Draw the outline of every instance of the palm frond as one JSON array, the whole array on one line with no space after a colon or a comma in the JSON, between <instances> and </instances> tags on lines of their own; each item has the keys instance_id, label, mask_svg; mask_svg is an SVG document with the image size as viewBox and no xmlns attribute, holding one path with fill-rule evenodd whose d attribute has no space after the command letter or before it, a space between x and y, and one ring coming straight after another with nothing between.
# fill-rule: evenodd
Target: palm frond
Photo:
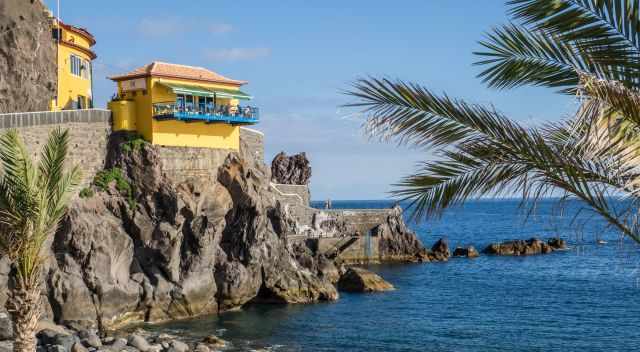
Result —
<instances>
[{"instance_id":1,"label":"palm frond","mask_svg":"<svg viewBox=\"0 0 640 352\"><path fill-rule=\"evenodd\" d=\"M560 36L564 40L582 42L604 46L611 45L626 45L631 51L640 52L640 24L639 17L640 1L636 0L511 0L507 3L510 8L509 13L517 19L521 20L526 24L532 25L534 29Z\"/></svg>"},{"instance_id":2,"label":"palm frond","mask_svg":"<svg viewBox=\"0 0 640 352\"><path fill-rule=\"evenodd\" d=\"M492 88L507 89L529 84L533 85L565 89L574 87L580 82L575 69L587 71L593 66L590 62L588 56L583 55L573 46L555 37L539 32L533 32L521 26L511 24L496 28L491 32L486 34L486 38L479 43L486 50L473 53L482 58L474 64L488 67L478 75L486 83Z\"/></svg>"},{"instance_id":3,"label":"palm frond","mask_svg":"<svg viewBox=\"0 0 640 352\"><path fill-rule=\"evenodd\" d=\"M517 192L534 203L542 197L560 190L580 199L628 236L640 241L640 237L632 223L623 221L608 196L616 192L627 192L625 177L633 172L628 164L621 163L612 169L612 161L618 161L614 154L603 152L612 145L589 146L590 140L583 138L586 128L576 129L573 123L549 124L540 129L525 128L497 113L495 109L435 95L424 87L386 80L359 80L350 95L358 100L349 106L362 107L369 118L370 133L375 133L413 145L439 148L440 159L428 162L416 173L407 177L396 186L395 195L411 202L413 219L440 214L444 209L472 198L505 192Z\"/></svg>"}]
</instances>

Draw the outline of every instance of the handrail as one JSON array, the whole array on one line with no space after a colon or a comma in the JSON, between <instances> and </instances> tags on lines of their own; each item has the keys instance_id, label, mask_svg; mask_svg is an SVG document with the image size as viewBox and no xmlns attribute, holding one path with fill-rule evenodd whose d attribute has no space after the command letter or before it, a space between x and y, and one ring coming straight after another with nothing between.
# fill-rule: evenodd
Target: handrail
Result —
<instances>
[{"instance_id":1,"label":"handrail","mask_svg":"<svg viewBox=\"0 0 640 352\"><path fill-rule=\"evenodd\" d=\"M0 113L0 117L6 116L9 115L23 115L36 114L57 113L71 112L86 111L94 111L107 112L111 112L111 110L106 109L94 108L90 108L88 109L72 109L66 110L44 111L22 112Z\"/></svg>"},{"instance_id":2,"label":"handrail","mask_svg":"<svg viewBox=\"0 0 640 352\"><path fill-rule=\"evenodd\" d=\"M199 119L215 121L244 122L257 122L259 119L259 110L257 107L247 106L221 105L216 105L200 106L195 104L190 107L178 106L176 102L161 102L153 104L153 116L167 116L171 115L186 119Z\"/></svg>"}]
</instances>

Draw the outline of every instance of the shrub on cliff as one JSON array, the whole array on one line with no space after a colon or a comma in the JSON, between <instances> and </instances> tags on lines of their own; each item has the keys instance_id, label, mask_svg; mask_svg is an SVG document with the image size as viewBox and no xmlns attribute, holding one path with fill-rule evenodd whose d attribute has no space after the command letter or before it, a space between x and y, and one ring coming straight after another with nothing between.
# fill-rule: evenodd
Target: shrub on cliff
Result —
<instances>
[{"instance_id":1,"label":"shrub on cliff","mask_svg":"<svg viewBox=\"0 0 640 352\"><path fill-rule=\"evenodd\" d=\"M36 340L35 333L41 312L41 272L44 259L42 253L43 246L48 237L54 234L67 209L67 205L73 190L80 182L80 169L76 166L65 172L64 164L67 154L69 137L68 132L57 129L51 133L41 153L38 164L34 163L15 130L10 131L0 137L0 161L3 172L0 176L0 252L11 260L13 264L11 275L13 286L7 304L7 309L14 323L15 338L14 351L36 351Z\"/></svg>"},{"instance_id":2,"label":"shrub on cliff","mask_svg":"<svg viewBox=\"0 0 640 352\"><path fill-rule=\"evenodd\" d=\"M146 142L143 137L137 134L129 134L127 137L126 141L121 144L120 147L122 151L126 153L135 152L141 149L142 147Z\"/></svg>"},{"instance_id":3,"label":"shrub on cliff","mask_svg":"<svg viewBox=\"0 0 640 352\"><path fill-rule=\"evenodd\" d=\"M98 172L95 177L93 183L98 188L103 191L108 191L111 184L114 183L117 191L122 195L126 197L131 208L135 208L135 204L134 191L133 187L126 178L122 169L114 167L114 168L103 170Z\"/></svg>"}]
</instances>

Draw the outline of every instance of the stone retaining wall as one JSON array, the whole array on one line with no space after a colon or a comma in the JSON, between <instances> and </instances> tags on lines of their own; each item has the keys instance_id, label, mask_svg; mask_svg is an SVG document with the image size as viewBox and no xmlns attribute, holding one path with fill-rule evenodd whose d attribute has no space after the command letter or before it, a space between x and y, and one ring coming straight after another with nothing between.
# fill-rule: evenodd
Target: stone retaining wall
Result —
<instances>
[{"instance_id":1,"label":"stone retaining wall","mask_svg":"<svg viewBox=\"0 0 640 352\"><path fill-rule=\"evenodd\" d=\"M174 182L179 183L191 178L216 179L218 167L222 165L228 155L233 150L202 148L180 147L159 147L159 155L163 165L163 169L169 178Z\"/></svg>"},{"instance_id":2,"label":"stone retaining wall","mask_svg":"<svg viewBox=\"0 0 640 352\"><path fill-rule=\"evenodd\" d=\"M93 179L96 173L104 168L107 148L107 140L111 132L111 114L110 110L91 109L89 110L80 110L53 112L18 113L0 114L0 133L12 128L18 131L30 153L37 158L51 131L58 127L69 130L70 134L69 157L68 162L74 165L79 165L82 171L82 178L81 187L87 186Z\"/></svg>"},{"instance_id":3,"label":"stone retaining wall","mask_svg":"<svg viewBox=\"0 0 640 352\"><path fill-rule=\"evenodd\" d=\"M247 148L248 153L246 154L251 154L257 162L264 163L264 135L262 132L252 129L244 127L240 127L240 143L241 149ZM244 155L245 151L240 150Z\"/></svg>"},{"instance_id":4,"label":"stone retaining wall","mask_svg":"<svg viewBox=\"0 0 640 352\"><path fill-rule=\"evenodd\" d=\"M355 242L343 251L338 256L342 261L347 263L370 262L375 262L379 261L380 254L379 249L379 241L378 237L370 236L367 240L367 236L362 236L355 238ZM315 239L315 248L320 253L327 253L333 251L336 246L346 239L344 238L337 238L321 238Z\"/></svg>"},{"instance_id":5,"label":"stone retaining wall","mask_svg":"<svg viewBox=\"0 0 640 352\"><path fill-rule=\"evenodd\" d=\"M163 163L163 169L169 178L174 182L179 183L191 178L215 179L217 176L217 170L224 162L227 157L234 150L225 149L195 148L191 147L160 147L160 157ZM241 153L253 156L254 161L264 163L264 137L261 132L243 127L240 130L240 139Z\"/></svg>"}]
</instances>

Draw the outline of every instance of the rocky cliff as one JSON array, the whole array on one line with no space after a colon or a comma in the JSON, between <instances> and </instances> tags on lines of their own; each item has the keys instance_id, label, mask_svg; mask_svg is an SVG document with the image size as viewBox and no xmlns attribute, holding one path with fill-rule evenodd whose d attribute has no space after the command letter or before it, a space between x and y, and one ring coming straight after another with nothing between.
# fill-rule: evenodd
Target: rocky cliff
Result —
<instances>
[{"instance_id":1,"label":"rocky cliff","mask_svg":"<svg viewBox=\"0 0 640 352\"><path fill-rule=\"evenodd\" d=\"M112 329L132 322L171 320L235 309L250 303L308 303L339 298L335 285L340 275L340 265L289 242L287 236L295 233L295 224L269 186L270 174L268 169L249 155L230 154L214 179L192 179L179 184L172 183L164 173L157 148L147 144L133 148L124 146L128 139L126 135L114 133L109 143L105 174L116 175L112 180L93 187L94 194L75 200L62 226L51 241L45 278L46 317L60 324L77 329L95 328ZM399 213L378 229L384 240L384 254L390 260L412 260L424 252L424 248L404 224ZM5 301L9 263L0 261L0 305Z\"/></svg>"},{"instance_id":2,"label":"rocky cliff","mask_svg":"<svg viewBox=\"0 0 640 352\"><path fill-rule=\"evenodd\" d=\"M57 77L56 68L56 48L52 35L50 19L41 0L1 0L0 5L0 113L31 111L45 111L49 109L49 105L56 92Z\"/></svg>"},{"instance_id":3,"label":"rocky cliff","mask_svg":"<svg viewBox=\"0 0 640 352\"><path fill-rule=\"evenodd\" d=\"M331 283L306 269L297 262L286 240L290 227L290 222L268 187L269 173L260 165L251 163L237 154L231 154L219 170L217 180L191 180L178 185L172 184L163 173L156 148L146 144L137 150L122 148L127 138L113 136L106 165L108 170L122 170L123 179L111 182L105 192L96 187L94 196L78 200L73 206L63 226L53 241L51 261L47 276L47 295L53 319L58 323L79 328L95 326L108 329L136 321L162 321L234 309L250 302L306 303L337 298L337 291Z\"/></svg>"}]
</instances>

